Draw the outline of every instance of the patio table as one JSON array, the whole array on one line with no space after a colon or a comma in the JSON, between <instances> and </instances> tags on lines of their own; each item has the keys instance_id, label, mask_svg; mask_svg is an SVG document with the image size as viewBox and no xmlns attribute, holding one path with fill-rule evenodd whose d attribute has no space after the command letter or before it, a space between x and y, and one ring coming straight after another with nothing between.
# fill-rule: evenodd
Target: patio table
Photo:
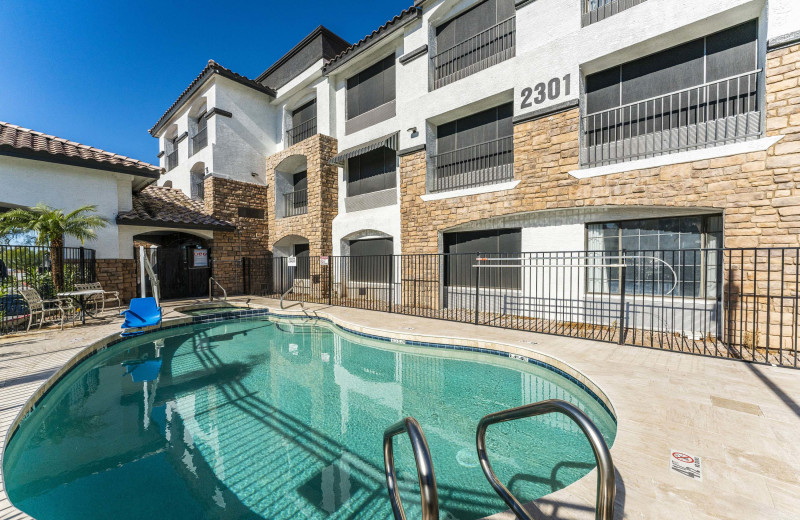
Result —
<instances>
[{"instance_id":1,"label":"patio table","mask_svg":"<svg viewBox=\"0 0 800 520\"><path fill-rule=\"evenodd\" d=\"M96 295L105 293L103 290L95 289L93 290L69 291L56 293L59 298L67 298L71 299L79 304L81 317L81 323L85 325L85 320L87 313L85 303L87 298ZM90 314L91 318L96 318L96 317Z\"/></svg>"}]
</instances>

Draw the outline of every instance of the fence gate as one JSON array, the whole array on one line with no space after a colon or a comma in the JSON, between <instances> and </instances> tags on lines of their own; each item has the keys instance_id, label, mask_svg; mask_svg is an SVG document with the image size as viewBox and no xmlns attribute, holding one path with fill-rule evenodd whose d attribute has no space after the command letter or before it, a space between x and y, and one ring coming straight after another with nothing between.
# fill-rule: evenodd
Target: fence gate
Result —
<instances>
[{"instance_id":1,"label":"fence gate","mask_svg":"<svg viewBox=\"0 0 800 520\"><path fill-rule=\"evenodd\" d=\"M159 278L162 299L172 299L202 297L208 295L208 285L211 274L211 262L209 257L205 266L199 265L195 267L195 259L192 248L185 246L181 247L160 247L156 249L154 269Z\"/></svg>"}]
</instances>

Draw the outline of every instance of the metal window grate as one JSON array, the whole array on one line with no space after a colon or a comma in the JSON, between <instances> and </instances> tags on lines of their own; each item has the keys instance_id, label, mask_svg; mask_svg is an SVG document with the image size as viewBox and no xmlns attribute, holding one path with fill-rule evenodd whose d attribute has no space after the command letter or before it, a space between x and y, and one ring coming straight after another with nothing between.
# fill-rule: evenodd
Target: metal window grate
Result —
<instances>
[{"instance_id":1,"label":"metal window grate","mask_svg":"<svg viewBox=\"0 0 800 520\"><path fill-rule=\"evenodd\" d=\"M306 214L308 210L308 194L307 189L302 189L284 194L284 201L285 217L289 217Z\"/></svg>"},{"instance_id":2,"label":"metal window grate","mask_svg":"<svg viewBox=\"0 0 800 520\"><path fill-rule=\"evenodd\" d=\"M166 160L166 170L169 171L173 169L178 166L178 150L176 149L168 154L167 153Z\"/></svg>"},{"instance_id":3,"label":"metal window grate","mask_svg":"<svg viewBox=\"0 0 800 520\"><path fill-rule=\"evenodd\" d=\"M584 10L582 16L582 25L585 26L595 23L642 3L647 0L584 0Z\"/></svg>"},{"instance_id":4,"label":"metal window grate","mask_svg":"<svg viewBox=\"0 0 800 520\"><path fill-rule=\"evenodd\" d=\"M433 176L430 188L432 192L446 191L470 187L489 185L512 180L514 176L513 167L514 158L513 147L513 137L507 137L483 143L432 156L433 170Z\"/></svg>"},{"instance_id":5,"label":"metal window grate","mask_svg":"<svg viewBox=\"0 0 800 520\"><path fill-rule=\"evenodd\" d=\"M432 58L433 88L437 89L497 64L513 57L515 53L515 17L512 17L450 48L440 51Z\"/></svg>"},{"instance_id":6,"label":"metal window grate","mask_svg":"<svg viewBox=\"0 0 800 520\"><path fill-rule=\"evenodd\" d=\"M581 151L581 163L586 166L599 166L742 141L762 135L760 92L761 70L751 72L628 104L615 108L582 116L583 141Z\"/></svg>"},{"instance_id":7,"label":"metal window grate","mask_svg":"<svg viewBox=\"0 0 800 520\"><path fill-rule=\"evenodd\" d=\"M197 133L193 136L191 140L192 148L192 155L198 152L207 146L208 142L207 131L207 127L203 127L202 129L199 129Z\"/></svg>"},{"instance_id":8,"label":"metal window grate","mask_svg":"<svg viewBox=\"0 0 800 520\"><path fill-rule=\"evenodd\" d=\"M315 117L304 122L293 128L286 131L287 146L291 146L300 142L317 134L317 118Z\"/></svg>"}]
</instances>

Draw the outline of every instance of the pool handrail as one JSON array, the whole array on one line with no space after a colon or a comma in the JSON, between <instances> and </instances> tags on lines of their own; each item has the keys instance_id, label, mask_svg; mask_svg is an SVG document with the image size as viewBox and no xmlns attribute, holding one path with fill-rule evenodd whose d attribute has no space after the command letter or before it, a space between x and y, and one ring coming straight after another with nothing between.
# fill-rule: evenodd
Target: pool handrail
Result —
<instances>
[{"instance_id":1,"label":"pool handrail","mask_svg":"<svg viewBox=\"0 0 800 520\"><path fill-rule=\"evenodd\" d=\"M533 520L532 516L527 512L523 506L498 479L493 470L487 456L485 438L487 428L493 424L553 413L562 413L574 421L581 429L591 444L598 467L596 511L595 520L613 520L616 488L614 465L607 445L601 433L594 423L579 409L566 401L554 399L530 404L486 415L479 423L476 434L476 441L479 461L485 475L491 485L520 520Z\"/></svg>"},{"instance_id":2,"label":"pool handrail","mask_svg":"<svg viewBox=\"0 0 800 520\"><path fill-rule=\"evenodd\" d=\"M429 447L421 427L413 417L407 417L386 429L384 435L384 457L386 480L395 520L406 520L405 514L399 492L395 470L393 450L393 437L406 432L410 439L415 458L419 482L422 512L422 520L439 520L438 494L432 460Z\"/></svg>"},{"instance_id":3,"label":"pool handrail","mask_svg":"<svg viewBox=\"0 0 800 520\"><path fill-rule=\"evenodd\" d=\"M213 293L214 284L215 285L220 288L223 292L223 301L227 301L227 292L223 286L213 277L209 277L209 302L213 302L214 298Z\"/></svg>"}]
</instances>

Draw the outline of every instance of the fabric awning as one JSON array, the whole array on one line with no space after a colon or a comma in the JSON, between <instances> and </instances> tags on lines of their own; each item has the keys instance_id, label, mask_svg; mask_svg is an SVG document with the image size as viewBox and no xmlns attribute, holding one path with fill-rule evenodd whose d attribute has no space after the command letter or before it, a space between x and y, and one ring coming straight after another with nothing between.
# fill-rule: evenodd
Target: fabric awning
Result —
<instances>
[{"instance_id":1,"label":"fabric awning","mask_svg":"<svg viewBox=\"0 0 800 520\"><path fill-rule=\"evenodd\" d=\"M343 151L331 159L328 163L343 167L348 159L365 154L366 153L384 147L392 150L397 151L399 139L399 133L394 133L387 136L381 137L368 142L361 145L350 148Z\"/></svg>"}]
</instances>

